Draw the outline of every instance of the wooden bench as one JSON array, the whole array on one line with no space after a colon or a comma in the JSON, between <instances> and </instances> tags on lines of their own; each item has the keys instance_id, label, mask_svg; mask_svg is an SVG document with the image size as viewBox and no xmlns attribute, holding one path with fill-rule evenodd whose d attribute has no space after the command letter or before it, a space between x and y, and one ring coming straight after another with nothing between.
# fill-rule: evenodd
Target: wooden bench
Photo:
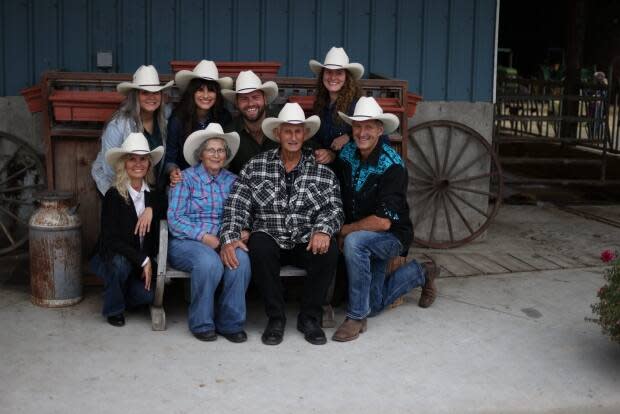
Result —
<instances>
[{"instance_id":1,"label":"wooden bench","mask_svg":"<svg viewBox=\"0 0 620 414\"><path fill-rule=\"evenodd\" d=\"M153 304L150 308L152 326L152 330L157 331L161 331L166 330L166 318L165 311L163 307L163 298L166 282L169 280L178 278L187 279L191 276L189 273L175 269L167 263L168 237L168 226L166 220L161 220L160 225L160 241L157 261L158 265L157 269L155 296ZM323 318L321 324L324 328L328 328L335 327L335 321L333 309L329 303L333 295L335 278L330 287L323 309ZM281 277L307 276L305 270L292 266L282 266L280 273Z\"/></svg>"}]
</instances>

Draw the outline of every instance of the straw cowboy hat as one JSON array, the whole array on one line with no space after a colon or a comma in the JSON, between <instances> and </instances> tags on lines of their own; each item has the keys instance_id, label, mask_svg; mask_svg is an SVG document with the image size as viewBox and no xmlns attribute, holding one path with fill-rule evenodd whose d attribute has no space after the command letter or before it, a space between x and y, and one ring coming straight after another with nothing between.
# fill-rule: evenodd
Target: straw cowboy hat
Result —
<instances>
[{"instance_id":1,"label":"straw cowboy hat","mask_svg":"<svg viewBox=\"0 0 620 414\"><path fill-rule=\"evenodd\" d=\"M358 80L363 76L364 70L363 64L355 63L350 63L349 58L343 48L332 47L326 55L323 64L313 59L309 60L309 65L312 72L318 76L323 68L330 69L347 69L355 79Z\"/></svg>"},{"instance_id":2,"label":"straw cowboy hat","mask_svg":"<svg viewBox=\"0 0 620 414\"><path fill-rule=\"evenodd\" d=\"M240 139L237 132L224 133L220 123L211 122L206 129L196 131L188 136L183 147L183 154L186 161L192 166L195 165L201 161L195 155L196 150L207 140L216 138L224 140L230 150L230 154L224 162L224 166L228 165L238 151L240 143Z\"/></svg>"},{"instance_id":3,"label":"straw cowboy hat","mask_svg":"<svg viewBox=\"0 0 620 414\"><path fill-rule=\"evenodd\" d=\"M261 126L263 132L266 136L274 141L279 142L279 140L275 133L275 129L279 127L282 123L295 124L303 124L307 130L304 140L306 140L313 136L319 130L321 121L319 117L315 115L306 118L303 110L298 103L286 103L280 112L277 118L271 117L264 120Z\"/></svg>"},{"instance_id":4,"label":"straw cowboy hat","mask_svg":"<svg viewBox=\"0 0 620 414\"><path fill-rule=\"evenodd\" d=\"M235 103L236 94L244 94L259 90L263 91L267 105L270 104L276 97L278 93L278 87L276 83L272 81L268 81L263 84L259 78L253 71L249 70L247 71L241 71L236 80L236 86L234 91L229 89L223 89L222 94L228 101Z\"/></svg>"},{"instance_id":5,"label":"straw cowboy hat","mask_svg":"<svg viewBox=\"0 0 620 414\"><path fill-rule=\"evenodd\" d=\"M159 146L151 151L147 140L143 133L130 133L126 138L120 148L117 147L108 149L105 154L106 162L113 167L121 157L128 154L142 155L140 156L150 155L152 159L152 164L153 166L159 163L164 154L164 146Z\"/></svg>"},{"instance_id":6,"label":"straw cowboy hat","mask_svg":"<svg viewBox=\"0 0 620 414\"><path fill-rule=\"evenodd\" d=\"M158 92L170 87L174 81L170 81L164 85L161 85L157 71L153 65L141 65L136 71L133 76L133 82L122 82L117 85L117 91L122 94L127 95L132 89L144 90L150 92Z\"/></svg>"},{"instance_id":7,"label":"straw cowboy hat","mask_svg":"<svg viewBox=\"0 0 620 414\"><path fill-rule=\"evenodd\" d=\"M191 80L197 78L205 80L217 82L223 90L232 88L233 82L232 78L228 77L219 78L218 69L213 61L201 60L194 68L192 71L186 70L182 70L176 73L175 78L175 82L181 91L184 91Z\"/></svg>"},{"instance_id":8,"label":"straw cowboy hat","mask_svg":"<svg viewBox=\"0 0 620 414\"><path fill-rule=\"evenodd\" d=\"M399 121L398 117L390 113L383 113L383 109L379 105L373 97L361 97L358 101L355 107L354 114L349 116L342 112L338 112L340 118L344 120L347 124L351 125L353 121L358 121L377 120L382 122L384 127L384 133L389 134L396 130L399 125Z\"/></svg>"}]
</instances>

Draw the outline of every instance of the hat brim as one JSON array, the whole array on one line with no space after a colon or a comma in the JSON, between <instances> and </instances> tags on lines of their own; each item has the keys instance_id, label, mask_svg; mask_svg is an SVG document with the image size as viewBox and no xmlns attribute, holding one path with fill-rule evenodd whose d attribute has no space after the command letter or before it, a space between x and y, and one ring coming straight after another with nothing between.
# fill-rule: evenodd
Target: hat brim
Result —
<instances>
[{"instance_id":1,"label":"hat brim","mask_svg":"<svg viewBox=\"0 0 620 414\"><path fill-rule=\"evenodd\" d=\"M359 122L371 120L377 120L382 122L384 127L384 134L389 134L397 130L400 123L398 117L390 113L386 113L378 115L372 117L368 116L349 116L344 113L339 111L338 114L343 121L352 126L352 121L357 121Z\"/></svg>"},{"instance_id":2,"label":"hat brim","mask_svg":"<svg viewBox=\"0 0 620 414\"><path fill-rule=\"evenodd\" d=\"M222 89L222 94L226 100L234 104L236 103L236 96L239 94L244 94L253 92L257 90L263 91L265 98L266 104L268 105L274 101L278 94L278 87L276 83L272 81L267 81L258 88L250 88L237 91L230 89Z\"/></svg>"},{"instance_id":3,"label":"hat brim","mask_svg":"<svg viewBox=\"0 0 620 414\"><path fill-rule=\"evenodd\" d=\"M144 155L150 155L152 159L152 166L156 165L160 162L163 157L164 153L164 146L159 146L151 151L127 151L117 147L108 150L105 155L106 162L113 167L119 159L123 156L127 154Z\"/></svg>"},{"instance_id":4,"label":"hat brim","mask_svg":"<svg viewBox=\"0 0 620 414\"><path fill-rule=\"evenodd\" d=\"M284 123L297 124L303 124L308 130L305 137L304 136L304 141L308 140L317 133L320 127L321 122L319 117L315 115L309 117L303 122L288 122L275 117L267 118L264 120L261 126L263 132L267 137L276 142L280 142L276 136L274 130Z\"/></svg>"},{"instance_id":5,"label":"hat brim","mask_svg":"<svg viewBox=\"0 0 620 414\"><path fill-rule=\"evenodd\" d=\"M345 69L349 71L355 80L360 80L364 73L364 66L358 63L351 63L344 65L325 65L313 59L309 60L309 66L312 72L318 76L323 68L335 70L340 69Z\"/></svg>"},{"instance_id":6,"label":"hat brim","mask_svg":"<svg viewBox=\"0 0 620 414\"><path fill-rule=\"evenodd\" d=\"M201 161L195 157L195 152L204 142L210 139L223 139L227 144L232 154L225 161L223 167L226 167L232 160L238 151L240 143L240 138L237 132L221 133L203 130L198 130L189 135L183 147L183 155L187 163L193 166L199 163Z\"/></svg>"},{"instance_id":7,"label":"hat brim","mask_svg":"<svg viewBox=\"0 0 620 414\"><path fill-rule=\"evenodd\" d=\"M231 89L233 85L233 80L229 77L224 77L216 79L201 76L189 70L182 70L176 73L174 82L175 82L178 88L182 91L186 89L191 80L196 79L202 79L208 81L213 81L219 84L221 89Z\"/></svg>"},{"instance_id":8,"label":"hat brim","mask_svg":"<svg viewBox=\"0 0 620 414\"><path fill-rule=\"evenodd\" d=\"M171 87L174 82L170 81L165 84L160 86L154 85L147 85L147 86L131 83L133 82L122 82L118 84L116 88L118 92L126 96L131 90L135 89L140 90L144 90L150 92L159 92Z\"/></svg>"}]
</instances>

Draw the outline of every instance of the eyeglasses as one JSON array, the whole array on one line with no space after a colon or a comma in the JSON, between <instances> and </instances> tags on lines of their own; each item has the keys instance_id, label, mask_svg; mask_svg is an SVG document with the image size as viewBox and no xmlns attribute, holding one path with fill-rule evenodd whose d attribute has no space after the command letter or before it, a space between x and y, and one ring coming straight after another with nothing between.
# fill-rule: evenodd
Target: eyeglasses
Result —
<instances>
[{"instance_id":1,"label":"eyeglasses","mask_svg":"<svg viewBox=\"0 0 620 414\"><path fill-rule=\"evenodd\" d=\"M218 155L225 155L226 153L226 149L222 148L214 149L216 148L208 148L204 150L209 156Z\"/></svg>"}]
</instances>

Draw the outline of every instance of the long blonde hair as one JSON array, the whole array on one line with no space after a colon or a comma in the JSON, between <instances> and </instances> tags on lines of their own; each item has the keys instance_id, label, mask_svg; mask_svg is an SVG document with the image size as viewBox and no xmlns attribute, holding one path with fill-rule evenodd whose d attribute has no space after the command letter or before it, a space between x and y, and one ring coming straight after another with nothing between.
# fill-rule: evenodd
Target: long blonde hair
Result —
<instances>
[{"instance_id":1,"label":"long blonde hair","mask_svg":"<svg viewBox=\"0 0 620 414\"><path fill-rule=\"evenodd\" d=\"M144 128L140 114L140 107L139 98L140 90L136 89L133 89L128 92L126 97L110 120L123 118L132 120L136 130L131 132L142 132ZM158 124L163 144L166 145L167 133L167 121L165 115L165 108L163 92L159 92L162 94L161 103L155 112L154 117Z\"/></svg>"},{"instance_id":2,"label":"long blonde hair","mask_svg":"<svg viewBox=\"0 0 620 414\"><path fill-rule=\"evenodd\" d=\"M129 201L128 185L130 180L125 167L125 162L134 154L125 154L117 160L114 165L115 177L113 182L113 186L118 192L128 205ZM153 172L153 164L151 155L148 155L149 165L146 176L144 178L149 188L155 183L155 176Z\"/></svg>"}]
</instances>

